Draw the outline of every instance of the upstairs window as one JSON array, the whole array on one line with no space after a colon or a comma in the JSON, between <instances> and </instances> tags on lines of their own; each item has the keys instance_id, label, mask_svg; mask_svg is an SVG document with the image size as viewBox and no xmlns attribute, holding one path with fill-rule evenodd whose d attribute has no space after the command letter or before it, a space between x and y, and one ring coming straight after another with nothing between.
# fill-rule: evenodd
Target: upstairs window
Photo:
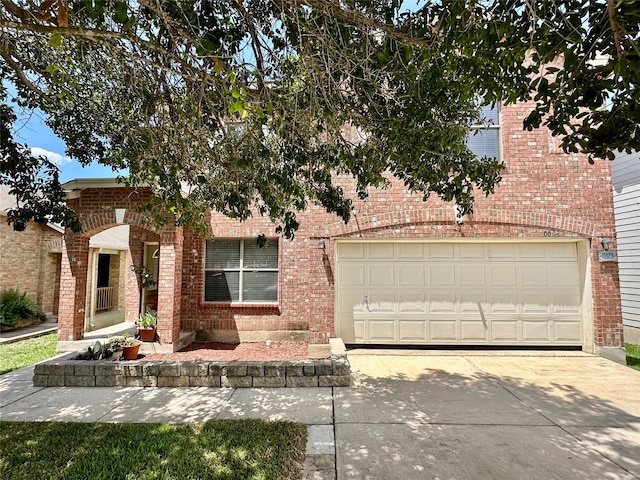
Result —
<instances>
[{"instance_id":1,"label":"upstairs window","mask_svg":"<svg viewBox=\"0 0 640 480\"><path fill-rule=\"evenodd\" d=\"M501 160L500 149L500 120L499 109L497 105L488 105L481 107L480 117L483 123L478 125L472 126L467 139L467 147L479 158L485 157L494 158Z\"/></svg>"},{"instance_id":2,"label":"upstairs window","mask_svg":"<svg viewBox=\"0 0 640 480\"><path fill-rule=\"evenodd\" d=\"M231 303L276 303L278 291L278 239L269 239L264 247L258 247L255 239L218 239L206 241L204 302Z\"/></svg>"}]
</instances>

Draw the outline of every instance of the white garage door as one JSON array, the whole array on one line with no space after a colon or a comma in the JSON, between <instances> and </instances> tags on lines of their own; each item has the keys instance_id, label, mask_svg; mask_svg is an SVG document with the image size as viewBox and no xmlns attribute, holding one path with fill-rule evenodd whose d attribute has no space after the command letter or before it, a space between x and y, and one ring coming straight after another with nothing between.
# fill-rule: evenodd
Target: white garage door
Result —
<instances>
[{"instance_id":1,"label":"white garage door","mask_svg":"<svg viewBox=\"0 0 640 480\"><path fill-rule=\"evenodd\" d=\"M346 343L451 345L456 344L483 345L581 345L581 285L576 242L504 243L463 243L357 242L343 241L336 244L336 318L337 332Z\"/></svg>"}]
</instances>

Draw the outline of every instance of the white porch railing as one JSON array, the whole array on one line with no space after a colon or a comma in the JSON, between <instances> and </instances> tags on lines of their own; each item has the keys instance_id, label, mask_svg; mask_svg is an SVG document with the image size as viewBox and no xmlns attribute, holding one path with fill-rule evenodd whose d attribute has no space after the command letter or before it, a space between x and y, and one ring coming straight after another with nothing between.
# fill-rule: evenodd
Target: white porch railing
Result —
<instances>
[{"instance_id":1,"label":"white porch railing","mask_svg":"<svg viewBox=\"0 0 640 480\"><path fill-rule=\"evenodd\" d=\"M96 312L107 310L115 307L115 291L114 287L103 287L97 288L96 303Z\"/></svg>"}]
</instances>

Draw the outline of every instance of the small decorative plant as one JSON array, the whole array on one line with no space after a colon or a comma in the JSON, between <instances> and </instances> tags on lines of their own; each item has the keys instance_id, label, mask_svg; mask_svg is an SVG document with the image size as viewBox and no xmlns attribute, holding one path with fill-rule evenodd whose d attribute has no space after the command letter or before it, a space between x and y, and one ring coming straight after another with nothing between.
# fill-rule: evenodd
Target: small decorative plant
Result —
<instances>
[{"instance_id":1,"label":"small decorative plant","mask_svg":"<svg viewBox=\"0 0 640 480\"><path fill-rule=\"evenodd\" d=\"M145 342L154 342L155 340L157 328L157 313L150 310L140 315L137 321L138 328L138 332L141 340Z\"/></svg>"},{"instance_id":2,"label":"small decorative plant","mask_svg":"<svg viewBox=\"0 0 640 480\"><path fill-rule=\"evenodd\" d=\"M150 310L140 315L136 323L139 328L157 328L157 312Z\"/></svg>"},{"instance_id":3,"label":"small decorative plant","mask_svg":"<svg viewBox=\"0 0 640 480\"><path fill-rule=\"evenodd\" d=\"M121 347L122 351L122 358L125 360L133 360L137 358L138 353L140 346L142 342L140 340L133 338L130 334L126 333L121 336L111 337L108 342L110 348L114 349L114 351Z\"/></svg>"},{"instance_id":4,"label":"small decorative plant","mask_svg":"<svg viewBox=\"0 0 640 480\"><path fill-rule=\"evenodd\" d=\"M149 268L143 265L138 266L133 264L131 268L135 275L139 277L141 286L142 288L146 288L155 287L157 283L154 279L152 272Z\"/></svg>"},{"instance_id":5,"label":"small decorative plant","mask_svg":"<svg viewBox=\"0 0 640 480\"><path fill-rule=\"evenodd\" d=\"M129 346L134 346L139 341L134 338L128 333L125 333L121 336L110 337L108 340L109 345L122 347Z\"/></svg>"},{"instance_id":6,"label":"small decorative plant","mask_svg":"<svg viewBox=\"0 0 640 480\"><path fill-rule=\"evenodd\" d=\"M87 350L79 355L78 359L87 360L115 360L119 359L122 353L122 347L117 342L113 343L109 341L103 344L99 341L97 341L92 345L87 348Z\"/></svg>"}]
</instances>

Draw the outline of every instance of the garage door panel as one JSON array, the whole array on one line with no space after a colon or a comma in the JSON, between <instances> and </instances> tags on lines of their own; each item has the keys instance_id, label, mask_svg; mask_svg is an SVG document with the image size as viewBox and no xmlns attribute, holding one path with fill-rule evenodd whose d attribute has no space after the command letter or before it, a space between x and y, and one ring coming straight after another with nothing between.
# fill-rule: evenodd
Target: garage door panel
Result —
<instances>
[{"instance_id":1,"label":"garage door panel","mask_svg":"<svg viewBox=\"0 0 640 480\"><path fill-rule=\"evenodd\" d=\"M521 305L522 314L538 314L545 315L550 313L549 295L544 292L526 292L518 294L519 301Z\"/></svg>"},{"instance_id":2,"label":"garage door panel","mask_svg":"<svg viewBox=\"0 0 640 480\"><path fill-rule=\"evenodd\" d=\"M548 244L549 257L554 259L558 259L577 260L577 249L575 243L559 243L555 244Z\"/></svg>"},{"instance_id":3,"label":"garage door panel","mask_svg":"<svg viewBox=\"0 0 640 480\"><path fill-rule=\"evenodd\" d=\"M341 285L345 287L365 287L365 266L356 264L340 264L338 267L338 272L340 279Z\"/></svg>"},{"instance_id":4,"label":"garage door panel","mask_svg":"<svg viewBox=\"0 0 640 480\"><path fill-rule=\"evenodd\" d=\"M547 276L548 268L544 263L539 264L523 264L519 265L520 275L520 285L524 287L542 287L547 288L549 284L549 281Z\"/></svg>"},{"instance_id":5,"label":"garage door panel","mask_svg":"<svg viewBox=\"0 0 640 480\"><path fill-rule=\"evenodd\" d=\"M491 341L502 343L518 343L519 339L518 324L517 320L502 320L498 321L494 320L491 323Z\"/></svg>"},{"instance_id":6,"label":"garage door panel","mask_svg":"<svg viewBox=\"0 0 640 480\"><path fill-rule=\"evenodd\" d=\"M389 259L391 260L395 258L394 251L394 243L372 243L368 245L368 257L371 259Z\"/></svg>"},{"instance_id":7,"label":"garage door panel","mask_svg":"<svg viewBox=\"0 0 640 480\"><path fill-rule=\"evenodd\" d=\"M460 282L459 281L460 286L464 287L473 286L484 286L486 283L485 272L485 268L483 265L469 264L463 264L458 267Z\"/></svg>"},{"instance_id":8,"label":"garage door panel","mask_svg":"<svg viewBox=\"0 0 640 480\"><path fill-rule=\"evenodd\" d=\"M493 286L498 286L511 287L517 284L517 269L515 264L501 264L491 265L491 264L487 266L489 284Z\"/></svg>"},{"instance_id":9,"label":"garage door panel","mask_svg":"<svg viewBox=\"0 0 640 480\"><path fill-rule=\"evenodd\" d=\"M519 310L516 298L512 293L506 293L502 294L489 294L487 297L487 313L492 314L508 314L517 315Z\"/></svg>"},{"instance_id":10,"label":"garage door panel","mask_svg":"<svg viewBox=\"0 0 640 480\"><path fill-rule=\"evenodd\" d=\"M399 320L398 323L399 341L410 343L408 342L422 343L427 340L427 323L423 320Z\"/></svg>"},{"instance_id":11,"label":"garage door panel","mask_svg":"<svg viewBox=\"0 0 640 480\"><path fill-rule=\"evenodd\" d=\"M483 244L457 244L456 247L459 259L476 259L481 260L485 258L485 249Z\"/></svg>"},{"instance_id":12,"label":"garage door panel","mask_svg":"<svg viewBox=\"0 0 640 480\"><path fill-rule=\"evenodd\" d=\"M359 243L344 243L340 245L338 251L338 256L339 260L343 260L356 259L363 260L365 257L365 244Z\"/></svg>"},{"instance_id":13,"label":"garage door panel","mask_svg":"<svg viewBox=\"0 0 640 480\"><path fill-rule=\"evenodd\" d=\"M427 244L428 258L433 260L444 259L454 259L454 244L434 243L436 244Z\"/></svg>"},{"instance_id":14,"label":"garage door panel","mask_svg":"<svg viewBox=\"0 0 640 480\"><path fill-rule=\"evenodd\" d=\"M553 341L574 344L581 340L581 326L579 321L567 321L555 320L553 326Z\"/></svg>"},{"instance_id":15,"label":"garage door panel","mask_svg":"<svg viewBox=\"0 0 640 480\"><path fill-rule=\"evenodd\" d=\"M429 283L432 287L455 287L456 283L455 269L455 265L437 265L427 264L427 268L429 273L428 279Z\"/></svg>"},{"instance_id":16,"label":"garage door panel","mask_svg":"<svg viewBox=\"0 0 640 480\"><path fill-rule=\"evenodd\" d=\"M456 314L456 294L453 292L434 292L429 295L428 309L428 313L435 314L447 313Z\"/></svg>"},{"instance_id":17,"label":"garage door panel","mask_svg":"<svg viewBox=\"0 0 640 480\"><path fill-rule=\"evenodd\" d=\"M541 345L580 345L582 341L582 298L576 244L559 242L521 243L492 243L388 242L360 243L343 251L343 242L337 242L336 279L336 315L337 329L347 342L374 343Z\"/></svg>"},{"instance_id":18,"label":"garage door panel","mask_svg":"<svg viewBox=\"0 0 640 480\"><path fill-rule=\"evenodd\" d=\"M578 292L570 291L566 291L562 292L557 292L551 295L550 294L551 313L579 314L580 310L581 300Z\"/></svg>"},{"instance_id":19,"label":"garage door panel","mask_svg":"<svg viewBox=\"0 0 640 480\"><path fill-rule=\"evenodd\" d=\"M426 281L425 266L421 264L415 264L405 265L401 264L397 266L398 272L398 284L401 286L426 286L427 282Z\"/></svg>"},{"instance_id":20,"label":"garage door panel","mask_svg":"<svg viewBox=\"0 0 640 480\"><path fill-rule=\"evenodd\" d=\"M579 279L577 270L572 268L570 264L556 264L549 266L549 284L553 286L570 287L578 287L579 283Z\"/></svg>"},{"instance_id":21,"label":"garage door panel","mask_svg":"<svg viewBox=\"0 0 640 480\"><path fill-rule=\"evenodd\" d=\"M476 313L486 313L486 296L484 293L476 292L458 292L456 296L459 307L459 311L461 314Z\"/></svg>"},{"instance_id":22,"label":"garage door panel","mask_svg":"<svg viewBox=\"0 0 640 480\"><path fill-rule=\"evenodd\" d=\"M387 312L394 312L397 304L395 291L370 291L367 297L367 303L364 310L372 313Z\"/></svg>"},{"instance_id":23,"label":"garage door panel","mask_svg":"<svg viewBox=\"0 0 640 480\"><path fill-rule=\"evenodd\" d=\"M354 320L353 324L354 328L353 327L352 337L350 336L348 332L343 332L342 335L348 338L353 338L355 342L362 343L366 341L366 320Z\"/></svg>"},{"instance_id":24,"label":"garage door panel","mask_svg":"<svg viewBox=\"0 0 640 480\"><path fill-rule=\"evenodd\" d=\"M548 343L550 339L550 329L548 321L523 321L522 323L523 341L528 342L541 342Z\"/></svg>"},{"instance_id":25,"label":"garage door panel","mask_svg":"<svg viewBox=\"0 0 640 480\"><path fill-rule=\"evenodd\" d=\"M429 340L435 343L439 342L452 343L457 341L457 337L456 333L457 327L455 320L433 320L429 322Z\"/></svg>"},{"instance_id":26,"label":"garage door panel","mask_svg":"<svg viewBox=\"0 0 640 480\"><path fill-rule=\"evenodd\" d=\"M424 291L412 292L403 291L398 293L398 312L403 313L426 313L427 311L426 293Z\"/></svg>"},{"instance_id":27,"label":"garage door panel","mask_svg":"<svg viewBox=\"0 0 640 480\"><path fill-rule=\"evenodd\" d=\"M384 343L391 342L397 339L395 328L395 321L391 319L377 319L368 321L368 336L370 341L374 343L379 342Z\"/></svg>"},{"instance_id":28,"label":"garage door panel","mask_svg":"<svg viewBox=\"0 0 640 480\"><path fill-rule=\"evenodd\" d=\"M398 251L398 259L407 259L420 260L425 259L426 255L425 250L427 246L423 244L419 243L401 243L397 245Z\"/></svg>"},{"instance_id":29,"label":"garage door panel","mask_svg":"<svg viewBox=\"0 0 640 480\"><path fill-rule=\"evenodd\" d=\"M337 306L337 310L339 314L346 314L351 315L353 311L358 311L365 312L365 306L364 297L361 291L357 290L351 290L343 289L338 297Z\"/></svg>"},{"instance_id":30,"label":"garage door panel","mask_svg":"<svg viewBox=\"0 0 640 480\"><path fill-rule=\"evenodd\" d=\"M368 266L368 273L367 278L369 286L394 286L396 282L393 264L376 264Z\"/></svg>"},{"instance_id":31,"label":"garage door panel","mask_svg":"<svg viewBox=\"0 0 640 480\"><path fill-rule=\"evenodd\" d=\"M462 320L460 323L460 341L467 342L471 343L480 341L482 343L488 341L488 331L487 324L481 321L476 321Z\"/></svg>"},{"instance_id":32,"label":"garage door panel","mask_svg":"<svg viewBox=\"0 0 640 480\"><path fill-rule=\"evenodd\" d=\"M532 244L518 245L518 250L519 258L524 259L547 259L547 250L545 244L539 243L541 244Z\"/></svg>"},{"instance_id":33,"label":"garage door panel","mask_svg":"<svg viewBox=\"0 0 640 480\"><path fill-rule=\"evenodd\" d=\"M501 260L508 259L516 259L516 245L508 244L491 244L487 246L488 258Z\"/></svg>"}]
</instances>

